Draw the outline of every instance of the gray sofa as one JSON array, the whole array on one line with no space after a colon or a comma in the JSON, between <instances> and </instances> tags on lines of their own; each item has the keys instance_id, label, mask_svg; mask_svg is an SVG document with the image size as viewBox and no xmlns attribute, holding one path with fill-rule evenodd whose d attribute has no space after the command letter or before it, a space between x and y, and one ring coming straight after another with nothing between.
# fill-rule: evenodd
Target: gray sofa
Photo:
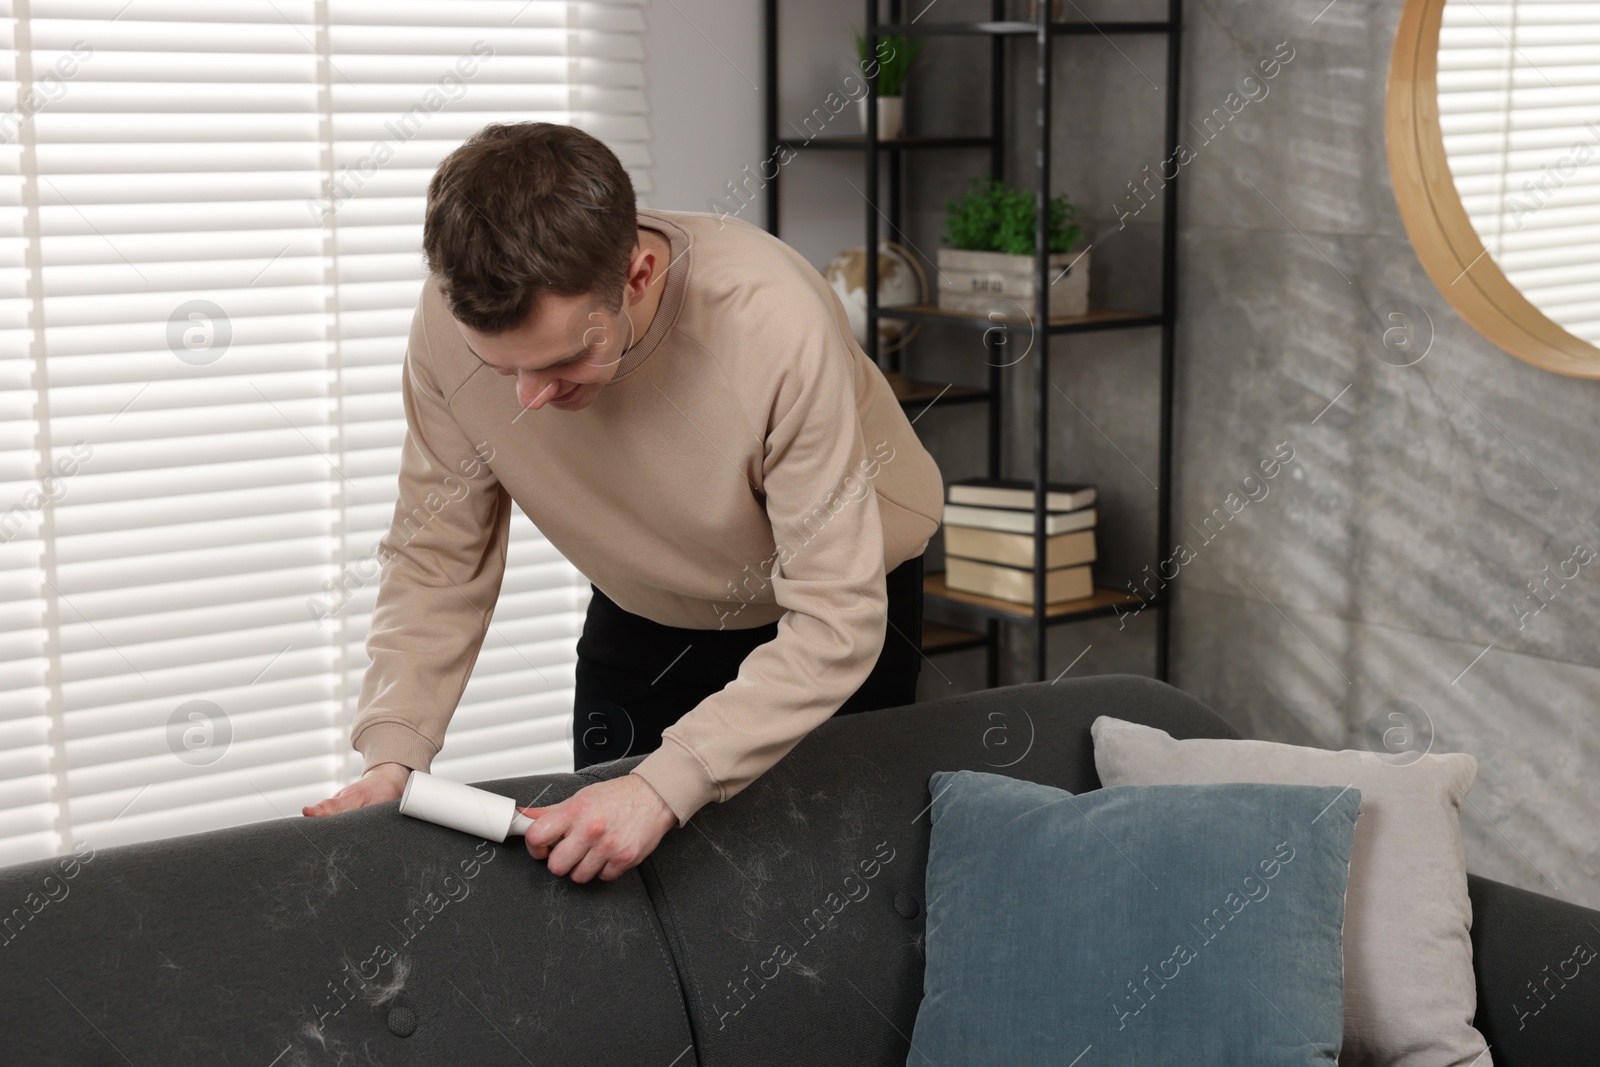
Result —
<instances>
[{"instance_id":1,"label":"gray sofa","mask_svg":"<svg viewBox=\"0 0 1600 1067\"><path fill-rule=\"evenodd\" d=\"M580 885L553 876L515 840L494 845L397 815L395 803L319 820L297 818L89 852L67 878L59 858L0 869L6 940L0 948L0 1065L180 1065L291 1067L308 1064L463 1065L851 1065L925 1063L908 1045L922 991L928 778L932 770L969 768L1017 776L1079 792L1097 787L1088 726L1099 713L1146 723L1181 737L1237 737L1224 720L1184 693L1143 677L1115 676L1021 685L830 720L748 790L669 833L651 859L618 880ZM1480 1026L1500 1067L1592 1065L1600 1054L1600 965L1552 985L1550 966L1568 958L1579 941L1600 948L1600 913L1472 877ZM633 767L639 756L572 773L479 783L525 804L550 802Z\"/></svg>"}]
</instances>

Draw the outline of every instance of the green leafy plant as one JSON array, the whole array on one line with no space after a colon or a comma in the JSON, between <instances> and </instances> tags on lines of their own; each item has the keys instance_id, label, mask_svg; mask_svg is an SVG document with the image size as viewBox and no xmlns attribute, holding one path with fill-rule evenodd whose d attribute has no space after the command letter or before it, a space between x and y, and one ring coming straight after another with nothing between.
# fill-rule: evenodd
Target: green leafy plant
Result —
<instances>
[{"instance_id":1,"label":"green leafy plant","mask_svg":"<svg viewBox=\"0 0 1600 1067\"><path fill-rule=\"evenodd\" d=\"M1008 186L987 175L984 179L974 178L966 192L956 199L946 201L946 228L941 240L949 248L1017 254L1036 254L1036 193ZM1048 201L1048 250L1052 253L1069 251L1082 235L1082 227L1075 221L1080 211L1062 193Z\"/></svg>"},{"instance_id":2,"label":"green leafy plant","mask_svg":"<svg viewBox=\"0 0 1600 1067\"><path fill-rule=\"evenodd\" d=\"M878 95L883 97L900 96L912 64L925 45L925 39L918 37L913 40L901 35L879 36L878 56L871 55L865 35L856 31L854 35L858 57L863 73L869 66L869 62L876 62L878 67L877 82Z\"/></svg>"}]
</instances>

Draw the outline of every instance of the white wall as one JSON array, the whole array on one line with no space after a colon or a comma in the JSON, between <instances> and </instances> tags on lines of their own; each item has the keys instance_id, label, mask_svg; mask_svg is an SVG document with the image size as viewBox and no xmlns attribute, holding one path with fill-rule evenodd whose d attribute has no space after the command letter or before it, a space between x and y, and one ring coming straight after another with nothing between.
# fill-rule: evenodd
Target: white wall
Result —
<instances>
[{"instance_id":1,"label":"white wall","mask_svg":"<svg viewBox=\"0 0 1600 1067\"><path fill-rule=\"evenodd\" d=\"M646 72L654 164L654 193L640 197L641 206L674 210L708 210L707 199L718 195L725 182L737 176L747 164L754 168L763 157L761 123L764 73L762 47L762 5L756 0L655 0L646 10ZM764 218L764 199L740 215L759 226Z\"/></svg>"}]
</instances>

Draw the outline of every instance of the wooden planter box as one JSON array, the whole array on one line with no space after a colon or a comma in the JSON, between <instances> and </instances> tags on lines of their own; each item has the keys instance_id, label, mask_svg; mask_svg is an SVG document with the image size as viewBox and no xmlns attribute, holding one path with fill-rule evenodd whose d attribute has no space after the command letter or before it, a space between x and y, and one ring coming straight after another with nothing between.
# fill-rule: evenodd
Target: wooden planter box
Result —
<instances>
[{"instance_id":1,"label":"wooden planter box","mask_svg":"<svg viewBox=\"0 0 1600 1067\"><path fill-rule=\"evenodd\" d=\"M1035 312L1036 256L939 247L938 252L938 305L942 310L981 315L995 314L1006 317L1032 316ZM1050 318L1087 314L1089 304L1088 283L1090 256L1087 252L1052 253L1048 258L1050 280L1048 314Z\"/></svg>"}]
</instances>

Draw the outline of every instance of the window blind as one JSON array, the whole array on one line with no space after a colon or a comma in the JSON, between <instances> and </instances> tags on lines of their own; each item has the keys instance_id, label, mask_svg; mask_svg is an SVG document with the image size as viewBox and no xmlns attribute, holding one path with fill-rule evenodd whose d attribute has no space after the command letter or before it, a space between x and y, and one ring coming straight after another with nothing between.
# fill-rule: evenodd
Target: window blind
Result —
<instances>
[{"instance_id":1,"label":"window blind","mask_svg":"<svg viewBox=\"0 0 1600 1067\"><path fill-rule=\"evenodd\" d=\"M0 0L5 115L0 116L0 752L0 864L64 853L81 839L100 847L291 815L360 774L348 735L367 661L364 643L378 579L376 542L392 521L404 421L399 392L401 359L423 273L419 248L426 182L442 157L485 122L533 119L575 124L608 143L627 167L642 201L649 195L649 141L643 94L642 0L134 0ZM462 780L570 769L570 708L575 645L589 583L519 514L494 622L434 770Z\"/></svg>"},{"instance_id":2,"label":"window blind","mask_svg":"<svg viewBox=\"0 0 1600 1067\"><path fill-rule=\"evenodd\" d=\"M1569 0L1450 0L1443 10L1438 61L1440 123L1447 160L1474 230L1510 282L1549 318L1576 336L1600 345L1600 187L1600 3Z\"/></svg>"}]
</instances>

